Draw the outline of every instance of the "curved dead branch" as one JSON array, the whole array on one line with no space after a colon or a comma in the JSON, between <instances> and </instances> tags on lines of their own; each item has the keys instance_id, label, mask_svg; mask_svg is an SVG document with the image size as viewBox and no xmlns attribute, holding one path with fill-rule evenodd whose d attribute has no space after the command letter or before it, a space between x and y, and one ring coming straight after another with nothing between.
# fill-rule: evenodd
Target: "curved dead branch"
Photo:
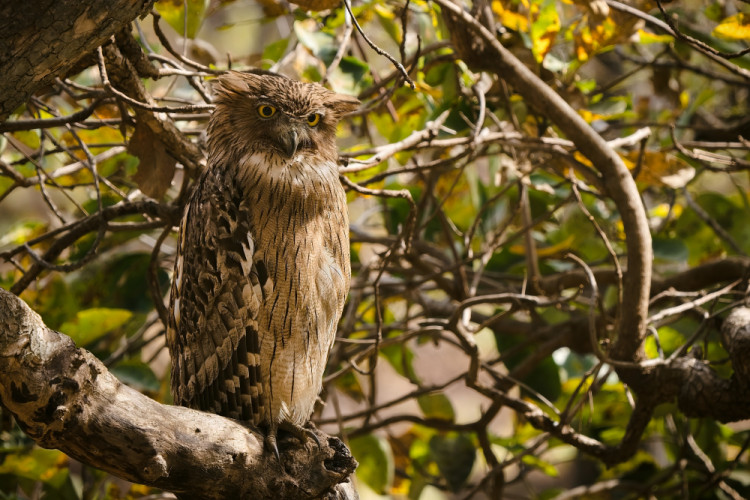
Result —
<instances>
[{"instance_id":1,"label":"curved dead branch","mask_svg":"<svg viewBox=\"0 0 750 500\"><path fill-rule=\"evenodd\" d=\"M619 210L627 238L628 272L625 276L617 339L611 351L612 358L630 361L643 359L642 342L645 334L652 266L651 236L645 211L633 178L622 160L600 135L596 133L568 103L505 48L489 30L452 0L435 0L438 4L484 40L494 53L495 73L509 82L523 98L536 108L544 110L546 115L554 122L603 175L605 188Z\"/></svg>"}]
</instances>

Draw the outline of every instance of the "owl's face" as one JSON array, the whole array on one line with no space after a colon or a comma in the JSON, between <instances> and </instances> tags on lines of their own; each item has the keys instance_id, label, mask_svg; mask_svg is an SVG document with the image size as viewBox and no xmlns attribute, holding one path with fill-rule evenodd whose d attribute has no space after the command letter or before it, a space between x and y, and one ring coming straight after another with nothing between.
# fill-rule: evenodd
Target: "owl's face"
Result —
<instances>
[{"instance_id":1,"label":"owl's face","mask_svg":"<svg viewBox=\"0 0 750 500\"><path fill-rule=\"evenodd\" d=\"M335 139L336 124L343 115L356 109L360 102L352 97L334 93L317 84L303 83L273 74L256 74L231 72L218 78L215 118L217 122L211 128L212 140L219 141L230 147L245 149L244 145L253 152L264 152L273 154L287 160L313 155L317 158L335 161L337 157Z\"/></svg>"}]
</instances>

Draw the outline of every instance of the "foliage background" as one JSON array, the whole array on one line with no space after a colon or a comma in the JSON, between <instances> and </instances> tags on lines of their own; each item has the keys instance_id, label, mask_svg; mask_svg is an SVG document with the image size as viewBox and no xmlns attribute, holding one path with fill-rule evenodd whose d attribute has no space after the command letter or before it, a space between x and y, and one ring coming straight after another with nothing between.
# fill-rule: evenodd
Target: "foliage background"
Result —
<instances>
[{"instance_id":1,"label":"foliage background","mask_svg":"<svg viewBox=\"0 0 750 500\"><path fill-rule=\"evenodd\" d=\"M314 420L329 432L342 435L359 461L358 484L362 498L740 498L750 496L747 422L724 424L713 418L688 418L670 401L653 408L633 453L621 452L606 468L603 459L530 421L524 409L533 408L608 447L622 442L637 399L610 364L601 361L589 341L588 315L595 312L598 349L606 349L617 335L618 281L614 262L626 269L625 234L620 217L589 162L541 110L519 98L496 74L476 43L477 37L428 1L367 0L347 7L371 42L403 65L403 71L364 40L344 5L323 1L307 7L272 1L166 1L155 3L157 14L135 22L131 32L158 73L140 78L152 109L145 111L104 86L102 68L93 63L36 96L4 125L0 150L0 286L16 291L53 327L96 354L122 380L162 402L170 403L167 358L154 289L167 293L175 248L174 222L197 167L184 160L190 154L147 126L146 113L175 125L179 135L202 148L208 113L207 84L220 69L262 67L358 96L364 107L339 127L343 180L349 191L354 276L350 298L329 363L322 405ZM745 299L749 231L747 114L749 58L707 58L697 42L727 54L746 48L748 6L739 2L631 2L640 18L606 1L499 0L466 6L509 48L616 148L637 182L653 237L654 271L646 359L693 355L727 378L733 371L719 333L722 318ZM131 485L67 458L62 452L37 448L19 429L7 424L0 438L0 498L157 498L162 494L142 485ZM480 364L478 381L503 393L494 399L471 379L472 355ZM89 109L92 115L54 127L43 121ZM78 221L102 220L105 209L120 210L117 217L81 230ZM661 19L678 20L679 36L666 34ZM114 83L116 72L110 51L100 55ZM580 271L588 266L595 271L598 294ZM726 273L712 271L715 262L737 264ZM11 131L7 123L40 120ZM41 264L55 244L63 249Z\"/></svg>"}]
</instances>

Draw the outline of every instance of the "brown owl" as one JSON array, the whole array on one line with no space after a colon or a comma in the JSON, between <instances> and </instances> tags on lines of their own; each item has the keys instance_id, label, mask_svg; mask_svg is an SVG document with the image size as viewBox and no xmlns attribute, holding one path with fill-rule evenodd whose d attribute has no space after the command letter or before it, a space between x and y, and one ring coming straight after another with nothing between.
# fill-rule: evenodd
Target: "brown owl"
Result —
<instances>
[{"instance_id":1,"label":"brown owl","mask_svg":"<svg viewBox=\"0 0 750 500\"><path fill-rule=\"evenodd\" d=\"M349 288L350 270L347 205L344 192L338 177L335 133L338 120L360 104L355 98L332 92L316 84L301 83L278 75L231 72L218 78L214 111L208 127L208 165L197 182L182 219L170 301L170 315L167 336L172 362L172 393L177 404L251 422L266 429L266 447L277 454L276 437L279 428L302 438L322 384L322 376Z\"/></svg>"}]
</instances>

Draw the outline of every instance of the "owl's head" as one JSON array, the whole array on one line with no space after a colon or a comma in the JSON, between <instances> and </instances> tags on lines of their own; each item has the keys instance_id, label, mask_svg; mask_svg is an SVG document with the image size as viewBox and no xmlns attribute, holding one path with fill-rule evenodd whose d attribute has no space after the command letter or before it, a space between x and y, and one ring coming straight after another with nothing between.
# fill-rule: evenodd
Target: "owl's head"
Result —
<instances>
[{"instance_id":1,"label":"owl's head","mask_svg":"<svg viewBox=\"0 0 750 500\"><path fill-rule=\"evenodd\" d=\"M317 84L300 82L272 73L246 73L232 71L219 77L214 87L216 109L212 117L209 131L211 143L239 149L249 148L255 152L268 152L290 159L300 155L315 155L335 162L337 157L335 138L336 126L342 116L356 109L360 103L356 98L333 92Z\"/></svg>"}]
</instances>

